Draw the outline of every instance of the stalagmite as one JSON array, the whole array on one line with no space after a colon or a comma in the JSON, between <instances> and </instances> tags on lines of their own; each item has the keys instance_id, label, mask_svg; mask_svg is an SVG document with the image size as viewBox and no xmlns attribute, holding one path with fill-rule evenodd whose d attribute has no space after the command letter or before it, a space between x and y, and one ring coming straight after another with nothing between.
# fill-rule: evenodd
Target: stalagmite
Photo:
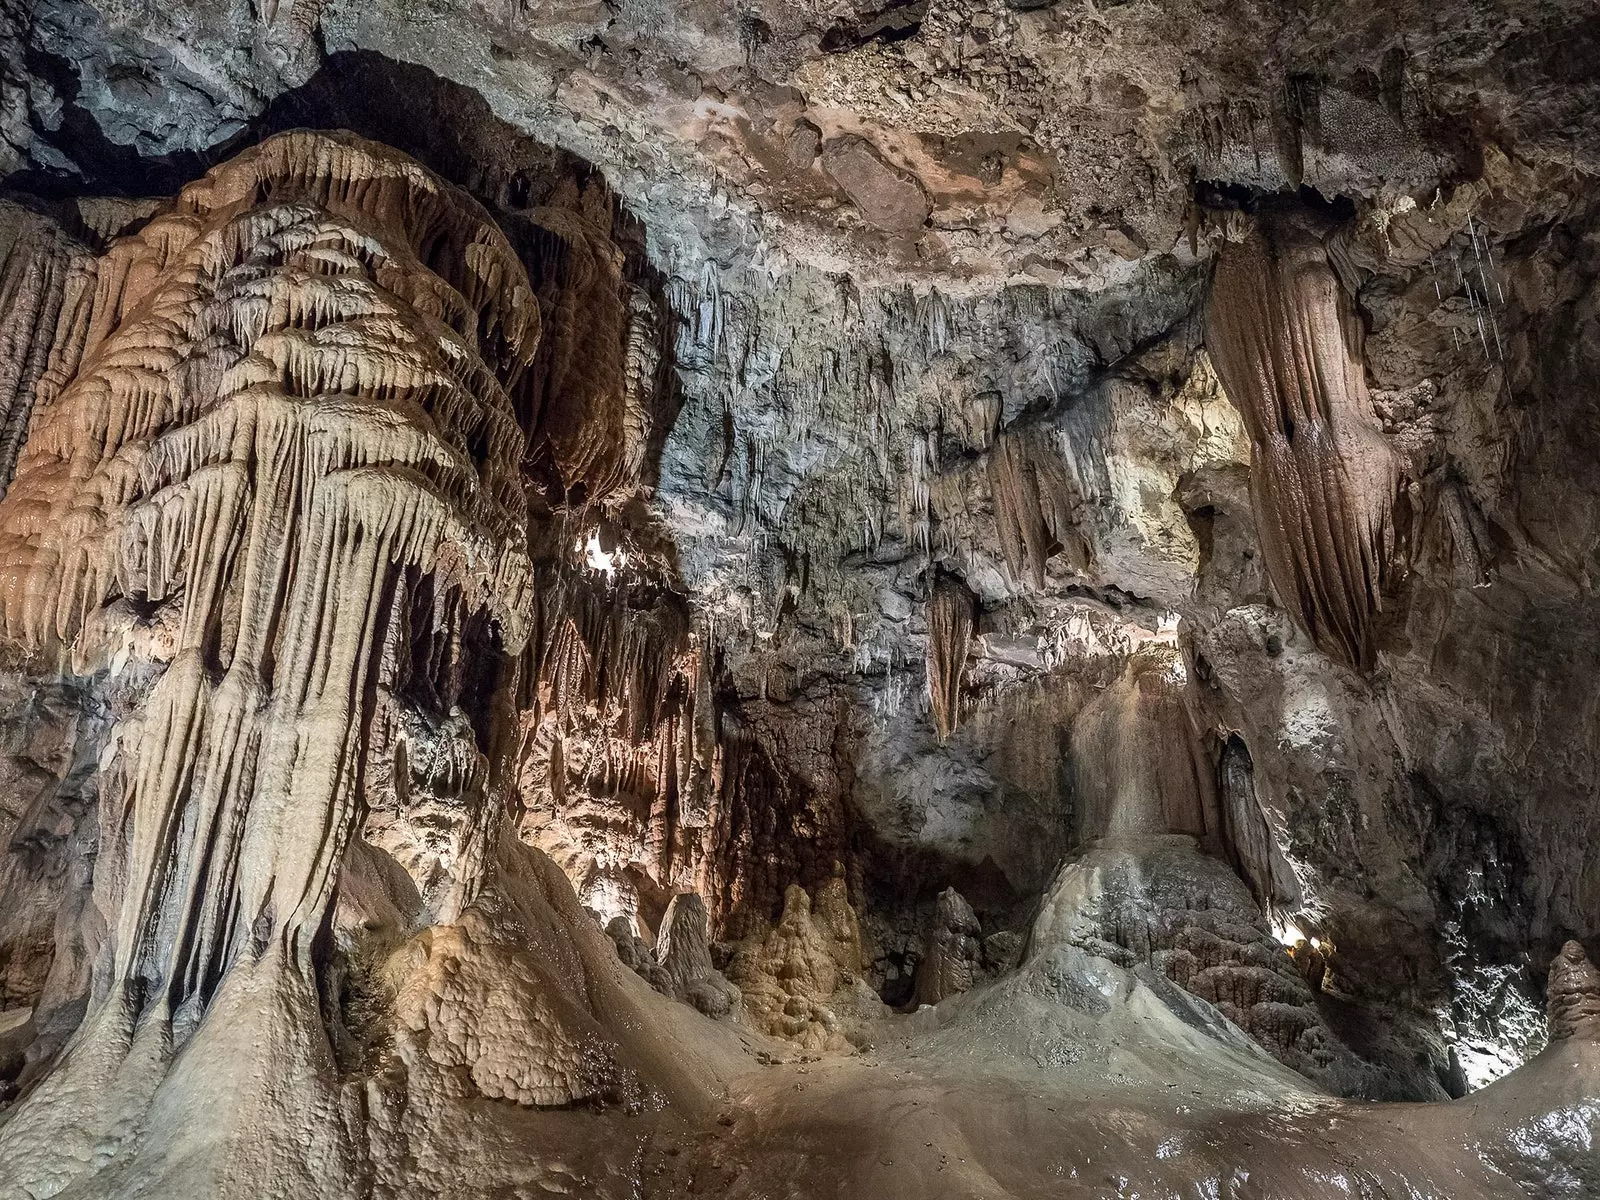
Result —
<instances>
[{"instance_id":1,"label":"stalagmite","mask_svg":"<svg viewBox=\"0 0 1600 1200\"><path fill-rule=\"evenodd\" d=\"M1548 976L1547 998L1549 1035L1552 1040L1580 1037L1600 1040L1600 973L1590 961L1582 944L1569 939L1552 961Z\"/></svg>"},{"instance_id":2,"label":"stalagmite","mask_svg":"<svg viewBox=\"0 0 1600 1200\"><path fill-rule=\"evenodd\" d=\"M714 966L709 947L708 914L703 900L696 893L681 893L670 900L662 921L656 947L656 958L669 980L672 994L711 1016L725 1016L740 1000L739 992Z\"/></svg>"},{"instance_id":3,"label":"stalagmite","mask_svg":"<svg viewBox=\"0 0 1600 1200\"><path fill-rule=\"evenodd\" d=\"M937 1004L942 1000L970 989L981 977L981 930L977 917L963 896L952 887L939 892L936 902L934 920L926 938L923 955L915 980L915 999L918 1004Z\"/></svg>"},{"instance_id":4,"label":"stalagmite","mask_svg":"<svg viewBox=\"0 0 1600 1200\"><path fill-rule=\"evenodd\" d=\"M1252 499L1273 586L1322 649L1352 666L1370 668L1375 653L1374 624L1386 590L1400 566L1395 504L1400 485L1399 461L1377 426L1366 382L1361 324L1308 216L1267 212L1241 241L1226 241L1219 258L1207 309L1206 344L1224 388L1243 414L1252 440Z\"/></svg>"},{"instance_id":5,"label":"stalagmite","mask_svg":"<svg viewBox=\"0 0 1600 1200\"><path fill-rule=\"evenodd\" d=\"M753 935L737 947L728 968L729 977L742 991L747 1012L756 1029L792 1040L809 1049L841 1049L849 1046L854 1016L863 1009L870 1013L877 1001L857 977L862 965L861 935L841 877L836 876L818 888L815 898L797 884L785 890L781 916L766 933Z\"/></svg>"}]
</instances>

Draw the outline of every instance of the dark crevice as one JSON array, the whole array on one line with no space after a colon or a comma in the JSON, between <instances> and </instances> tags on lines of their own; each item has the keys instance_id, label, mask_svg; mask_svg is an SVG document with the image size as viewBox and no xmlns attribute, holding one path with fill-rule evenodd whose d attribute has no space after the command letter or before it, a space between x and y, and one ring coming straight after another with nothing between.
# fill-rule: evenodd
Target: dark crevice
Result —
<instances>
[{"instance_id":1,"label":"dark crevice","mask_svg":"<svg viewBox=\"0 0 1600 1200\"><path fill-rule=\"evenodd\" d=\"M821 35L820 48L824 53L835 53L859 47L873 42L892 43L906 40L919 32L928 8L928 0L912 0L911 3L894 5L874 11L839 20Z\"/></svg>"}]
</instances>

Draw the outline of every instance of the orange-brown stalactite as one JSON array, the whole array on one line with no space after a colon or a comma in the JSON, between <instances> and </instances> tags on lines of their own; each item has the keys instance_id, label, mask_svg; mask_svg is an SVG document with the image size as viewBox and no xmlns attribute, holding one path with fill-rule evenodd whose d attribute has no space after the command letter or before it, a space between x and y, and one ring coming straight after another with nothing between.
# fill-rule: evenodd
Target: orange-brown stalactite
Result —
<instances>
[{"instance_id":1,"label":"orange-brown stalactite","mask_svg":"<svg viewBox=\"0 0 1600 1200\"><path fill-rule=\"evenodd\" d=\"M1329 264L1323 242L1300 216L1265 214L1243 240L1226 242L1218 260L1207 311L1206 344L1224 388L1243 414L1252 440L1252 499L1270 576L1281 597L1324 651L1357 668L1369 668L1374 658L1374 620L1399 564L1395 506L1400 487L1399 461L1378 428L1365 377L1362 329L1349 297Z\"/></svg>"},{"instance_id":2,"label":"orange-brown stalactite","mask_svg":"<svg viewBox=\"0 0 1600 1200\"><path fill-rule=\"evenodd\" d=\"M368 683L402 647L448 708L464 686L448 643L481 616L494 630L488 641L514 653L526 637L531 582L519 464L524 446L507 395L527 370L539 338L538 308L516 255L483 209L402 155L347 136L297 132L271 138L215 170L102 258L76 372L36 413L14 485L0 508L0 619L8 636L33 651L69 653L82 670L166 664L141 704L113 732L117 764L104 831L107 854L128 855L115 926L115 976L135 1006L162 995L170 1009L210 990L241 954L281 949L303 974L361 803L355 784L364 753ZM397 638L396 613L413 635Z\"/></svg>"},{"instance_id":3,"label":"orange-brown stalactite","mask_svg":"<svg viewBox=\"0 0 1600 1200\"><path fill-rule=\"evenodd\" d=\"M1003 432L987 455L989 484L993 501L995 526L1011 573L1041 589L1045 586L1046 564L1055 553L1064 552L1070 566L1081 573L1089 564L1090 550L1079 525L1081 491L1056 446L1042 431L1023 429Z\"/></svg>"},{"instance_id":4,"label":"orange-brown stalactite","mask_svg":"<svg viewBox=\"0 0 1600 1200\"><path fill-rule=\"evenodd\" d=\"M931 709L940 740L947 741L959 722L962 684L964 680L977 606L975 597L962 581L942 575L936 582L928 604L927 682Z\"/></svg>"}]
</instances>

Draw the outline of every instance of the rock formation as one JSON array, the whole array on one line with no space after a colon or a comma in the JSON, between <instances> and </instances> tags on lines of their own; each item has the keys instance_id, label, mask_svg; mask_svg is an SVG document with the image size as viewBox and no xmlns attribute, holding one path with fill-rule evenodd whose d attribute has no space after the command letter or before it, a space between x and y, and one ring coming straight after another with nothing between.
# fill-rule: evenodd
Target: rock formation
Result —
<instances>
[{"instance_id":1,"label":"rock formation","mask_svg":"<svg viewBox=\"0 0 1600 1200\"><path fill-rule=\"evenodd\" d=\"M112 1083L150 1037L205 1037L207 1013L227 986L273 997L265 1013L290 1038L316 1013L313 942L327 920L341 861L362 809L354 786L370 749L369 694L385 674L396 691L416 671L447 714L464 701L491 712L499 686L491 675L466 699L460 651L428 654L431 640L517 648L525 636L529 573L517 463L522 441L507 401L538 344L538 310L513 251L483 211L411 162L345 137L290 134L271 139L184 191L172 208L108 249L69 329L83 341L56 350L77 363L69 381L38 412L0 518L6 567L0 624L29 653L69 658L80 672L141 673L147 681L111 729L102 767L101 862L94 889L107 929L87 1017L63 1071L7 1126L6 1157L18 1168L47 1149L17 1135L34 1121L73 1120L89 1135L124 1114L81 1111L75 1092ZM497 781L469 727L449 890L435 907L449 921L475 894ZM240 1107L267 1100L246 1090Z\"/></svg>"},{"instance_id":2,"label":"rock formation","mask_svg":"<svg viewBox=\"0 0 1600 1200\"><path fill-rule=\"evenodd\" d=\"M862 952L855 914L844 894L844 881L837 876L819 889L815 900L798 885L788 888L780 918L764 936L750 936L736 948L728 968L729 977L741 988L750 1021L761 1031L790 1040L807 1050L841 1049L862 1036L858 1025L875 1015L877 999L861 980Z\"/></svg>"},{"instance_id":3,"label":"rock formation","mask_svg":"<svg viewBox=\"0 0 1600 1200\"><path fill-rule=\"evenodd\" d=\"M1551 963L1547 988L1550 1038L1554 1040L1575 1037L1600 1038L1600 974L1589 960L1581 944L1575 941L1568 941Z\"/></svg>"},{"instance_id":4,"label":"rock formation","mask_svg":"<svg viewBox=\"0 0 1600 1200\"><path fill-rule=\"evenodd\" d=\"M728 1015L740 1003L740 993L714 966L709 946L708 919L704 903L695 892L676 895L669 903L659 933L656 954L670 981L675 994L709 1016L718 1017Z\"/></svg>"},{"instance_id":5,"label":"rock formation","mask_svg":"<svg viewBox=\"0 0 1600 1200\"><path fill-rule=\"evenodd\" d=\"M521 6L66 0L0 9L0 1197L693 1196L1399 1195L1467 1200L1596 1195L1600 918L1596 437L1600 24L1575 0L1521 6L1061 4Z\"/></svg>"},{"instance_id":6,"label":"rock formation","mask_svg":"<svg viewBox=\"0 0 1600 1200\"><path fill-rule=\"evenodd\" d=\"M927 673L930 705L941 742L947 740L959 720L962 683L965 675L969 647L974 627L975 603L973 596L958 580L940 579L936 584L928 605L928 644Z\"/></svg>"},{"instance_id":7,"label":"rock formation","mask_svg":"<svg viewBox=\"0 0 1600 1200\"><path fill-rule=\"evenodd\" d=\"M1208 307L1206 341L1221 380L1244 416L1252 441L1252 492L1257 529L1274 586L1320 646L1354 667L1370 667L1374 652L1374 622L1397 569L1400 537L1395 506L1400 487L1398 460L1379 429L1365 378L1361 325L1316 233L1303 216L1271 214L1237 242L1226 241L1219 256Z\"/></svg>"},{"instance_id":8,"label":"rock formation","mask_svg":"<svg viewBox=\"0 0 1600 1200\"><path fill-rule=\"evenodd\" d=\"M687 1003L708 1016L718 1018L740 1015L741 990L730 983L713 962L705 904L696 893L682 893L669 900L655 946L651 947L632 931L629 917L617 916L607 926L607 933L615 945L619 959L662 994Z\"/></svg>"},{"instance_id":9,"label":"rock formation","mask_svg":"<svg viewBox=\"0 0 1600 1200\"><path fill-rule=\"evenodd\" d=\"M982 967L981 926L971 907L961 895L952 888L947 888L937 897L934 921L917 971L915 997L918 1004L936 1004L941 1000L971 989L980 980Z\"/></svg>"}]
</instances>

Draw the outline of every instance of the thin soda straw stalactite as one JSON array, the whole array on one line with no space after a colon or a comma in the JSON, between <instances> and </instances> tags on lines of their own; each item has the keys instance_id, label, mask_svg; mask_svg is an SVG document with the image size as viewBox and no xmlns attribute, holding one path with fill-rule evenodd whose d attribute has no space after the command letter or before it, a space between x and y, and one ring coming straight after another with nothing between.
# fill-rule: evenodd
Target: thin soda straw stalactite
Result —
<instances>
[{"instance_id":1,"label":"thin soda straw stalactite","mask_svg":"<svg viewBox=\"0 0 1600 1200\"><path fill-rule=\"evenodd\" d=\"M1505 307L1504 289L1495 265L1488 230L1469 213L1466 230L1473 260L1470 266L1463 264L1461 250L1452 247L1451 258L1456 276L1456 287L1465 294L1468 309L1479 336L1479 342L1486 361L1504 362L1504 343L1495 313L1496 304ZM1435 257L1430 255L1430 267L1433 271L1436 299L1443 302ZM1451 324L1452 348L1459 353L1463 345L1458 330ZM1477 287L1473 285L1472 273L1475 269L1477 276Z\"/></svg>"}]
</instances>

